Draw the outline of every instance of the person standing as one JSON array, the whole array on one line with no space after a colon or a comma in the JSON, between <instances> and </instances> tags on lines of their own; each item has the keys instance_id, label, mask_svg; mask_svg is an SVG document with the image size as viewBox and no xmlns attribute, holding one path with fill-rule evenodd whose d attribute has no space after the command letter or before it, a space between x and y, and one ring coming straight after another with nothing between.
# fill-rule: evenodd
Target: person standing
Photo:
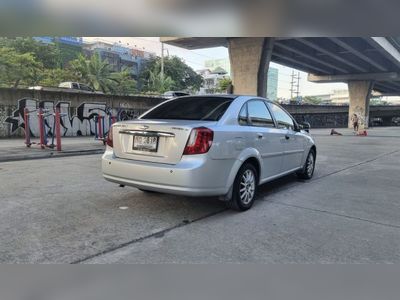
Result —
<instances>
[{"instance_id":1,"label":"person standing","mask_svg":"<svg viewBox=\"0 0 400 300\"><path fill-rule=\"evenodd\" d=\"M353 124L353 128L355 132L358 132L359 128L359 119L357 115L357 114L354 113L351 118L352 124Z\"/></svg>"}]
</instances>

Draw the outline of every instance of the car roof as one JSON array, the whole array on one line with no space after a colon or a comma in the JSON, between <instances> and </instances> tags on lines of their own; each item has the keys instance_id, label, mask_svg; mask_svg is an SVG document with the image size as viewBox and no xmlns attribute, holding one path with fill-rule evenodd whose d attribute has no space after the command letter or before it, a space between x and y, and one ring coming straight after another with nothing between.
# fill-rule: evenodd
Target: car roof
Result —
<instances>
[{"instance_id":1,"label":"car roof","mask_svg":"<svg viewBox=\"0 0 400 300\"><path fill-rule=\"evenodd\" d=\"M247 100L254 99L259 99L273 103L275 102L267 98L252 95L248 95L230 94L205 94L203 95L191 95L179 97L179 98L188 97L203 98L201 97L207 98L212 97L224 99L230 98L228 99L244 98Z\"/></svg>"}]
</instances>

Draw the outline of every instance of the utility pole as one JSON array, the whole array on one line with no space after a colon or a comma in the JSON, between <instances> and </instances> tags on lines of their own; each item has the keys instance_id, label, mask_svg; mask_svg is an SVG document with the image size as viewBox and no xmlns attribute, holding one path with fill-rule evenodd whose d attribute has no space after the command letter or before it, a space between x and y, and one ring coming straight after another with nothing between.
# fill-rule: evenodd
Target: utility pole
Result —
<instances>
[{"instance_id":1,"label":"utility pole","mask_svg":"<svg viewBox=\"0 0 400 300\"><path fill-rule=\"evenodd\" d=\"M295 70L292 70L291 81L291 86L290 90L291 94L290 101L293 101L293 95L295 92L296 96L296 101L299 101L299 95L300 77L300 72L297 73L297 76L294 71Z\"/></svg>"},{"instance_id":2,"label":"utility pole","mask_svg":"<svg viewBox=\"0 0 400 300\"><path fill-rule=\"evenodd\" d=\"M297 79L297 86L296 97L296 101L298 102L300 101L299 97L299 93L300 79L300 72L298 72Z\"/></svg>"},{"instance_id":3,"label":"utility pole","mask_svg":"<svg viewBox=\"0 0 400 300\"><path fill-rule=\"evenodd\" d=\"M164 44L165 43L161 42L161 78L162 82L164 78Z\"/></svg>"},{"instance_id":4,"label":"utility pole","mask_svg":"<svg viewBox=\"0 0 400 300\"><path fill-rule=\"evenodd\" d=\"M295 80L294 82L295 77L294 70L292 70L291 80L290 84L291 83L290 93L291 97L290 95L290 100L291 102L293 98L294 86Z\"/></svg>"}]
</instances>

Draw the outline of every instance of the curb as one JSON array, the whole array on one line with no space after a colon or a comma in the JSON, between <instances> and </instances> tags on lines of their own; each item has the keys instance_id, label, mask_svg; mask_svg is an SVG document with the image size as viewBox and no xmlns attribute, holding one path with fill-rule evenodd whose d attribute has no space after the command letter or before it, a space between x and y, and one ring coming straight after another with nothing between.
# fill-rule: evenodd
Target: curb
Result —
<instances>
[{"instance_id":1,"label":"curb","mask_svg":"<svg viewBox=\"0 0 400 300\"><path fill-rule=\"evenodd\" d=\"M76 156L87 155L100 154L104 153L105 149L92 149L90 150L74 150L58 153L60 152L53 152L41 153L37 155L32 154L30 155L18 155L10 157L0 157L0 163L5 162L9 162L27 160L45 159L50 158L56 158L63 157Z\"/></svg>"}]
</instances>

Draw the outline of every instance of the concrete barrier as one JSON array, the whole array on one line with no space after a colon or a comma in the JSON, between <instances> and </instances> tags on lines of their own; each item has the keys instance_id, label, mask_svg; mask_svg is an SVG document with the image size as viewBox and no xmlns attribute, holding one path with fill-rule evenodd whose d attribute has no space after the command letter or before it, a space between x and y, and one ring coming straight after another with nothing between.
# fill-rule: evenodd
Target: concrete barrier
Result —
<instances>
[{"instance_id":1,"label":"concrete barrier","mask_svg":"<svg viewBox=\"0 0 400 300\"><path fill-rule=\"evenodd\" d=\"M54 88L50 90L39 90L0 88L0 138L19 137L24 137L24 129L23 111L25 107L32 109L44 108L49 110L59 107L64 116L61 118L62 135L66 136L95 135L95 116L114 116L118 119L132 119L152 107L165 100L164 98L151 96L128 96L108 95L74 91L66 89ZM336 128L347 127L349 106L317 105L282 105L300 122L309 122L312 128ZM375 117L382 117L384 126L391 126L391 118L400 116L400 106L370 106L370 120ZM32 136L38 136L38 121L32 116L30 127ZM46 132L51 135L54 119L50 118L46 120Z\"/></svg>"},{"instance_id":2,"label":"concrete barrier","mask_svg":"<svg viewBox=\"0 0 400 300\"><path fill-rule=\"evenodd\" d=\"M95 116L115 116L123 120L131 119L139 115L150 108L165 100L165 98L149 96L120 96L80 92L66 89L39 90L0 88L0 137L6 138L13 137L22 137L24 128L23 110L27 107L30 110L41 108L52 110L58 106L64 115L61 120L62 126L62 134L65 136L94 135ZM30 128L32 136L38 136L38 119L33 115L30 119ZM53 134L51 131L53 127L54 118L51 117L46 119L46 130L49 135Z\"/></svg>"}]
</instances>

